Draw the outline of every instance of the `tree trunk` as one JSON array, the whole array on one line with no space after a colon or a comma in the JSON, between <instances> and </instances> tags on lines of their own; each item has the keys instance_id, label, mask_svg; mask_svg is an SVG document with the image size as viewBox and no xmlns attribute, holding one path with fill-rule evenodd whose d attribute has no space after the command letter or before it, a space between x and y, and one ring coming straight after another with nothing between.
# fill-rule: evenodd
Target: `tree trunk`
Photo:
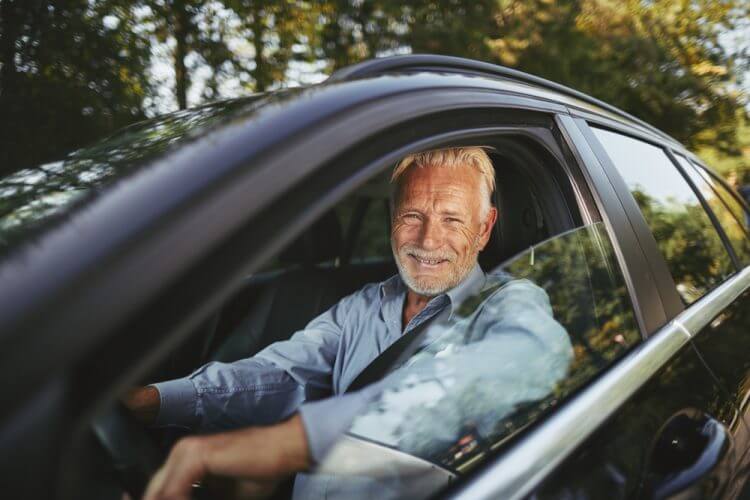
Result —
<instances>
[{"instance_id":1,"label":"tree trunk","mask_svg":"<svg viewBox=\"0 0 750 500\"><path fill-rule=\"evenodd\" d=\"M174 21L174 35L176 42L174 61L175 79L175 92L179 109L187 109L187 92L189 85L189 76L185 64L185 60L188 50L188 37L190 30L190 25L191 20L185 4L184 0L175 0L173 3L173 10L172 17Z\"/></svg>"},{"instance_id":2,"label":"tree trunk","mask_svg":"<svg viewBox=\"0 0 750 500\"><path fill-rule=\"evenodd\" d=\"M0 99L4 96L13 96L16 84L16 79L17 71L15 59L16 52L15 47L22 23L18 5L19 0L0 0L0 61L2 61L2 68L0 68Z\"/></svg>"},{"instance_id":3,"label":"tree trunk","mask_svg":"<svg viewBox=\"0 0 750 500\"><path fill-rule=\"evenodd\" d=\"M262 13L263 8L254 1L252 13L253 18L252 23L254 54L255 69L253 70L252 75L255 81L255 92L261 92L265 91L270 82L267 65L263 52L264 47L263 38L265 32L265 28L263 24Z\"/></svg>"}]
</instances>

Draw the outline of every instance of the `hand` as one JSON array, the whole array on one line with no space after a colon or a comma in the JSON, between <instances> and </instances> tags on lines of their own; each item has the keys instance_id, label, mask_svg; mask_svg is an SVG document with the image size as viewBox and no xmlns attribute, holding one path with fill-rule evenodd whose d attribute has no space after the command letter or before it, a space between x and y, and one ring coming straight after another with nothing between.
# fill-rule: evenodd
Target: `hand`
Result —
<instances>
[{"instance_id":1,"label":"hand","mask_svg":"<svg viewBox=\"0 0 750 500\"><path fill-rule=\"evenodd\" d=\"M133 388L121 398L122 403L129 409L136 419L145 424L151 424L155 421L159 411L160 405L160 396L158 390L152 386Z\"/></svg>"},{"instance_id":2,"label":"hand","mask_svg":"<svg viewBox=\"0 0 750 500\"><path fill-rule=\"evenodd\" d=\"M310 465L308 443L301 417L296 415L286 421L269 427L255 427L207 436L194 436L180 440L173 448L166 462L154 476L148 486L144 500L176 499L190 499L192 485L200 481L227 478L235 480L233 492L245 495L270 494L278 481L293 473L307 470Z\"/></svg>"}]
</instances>

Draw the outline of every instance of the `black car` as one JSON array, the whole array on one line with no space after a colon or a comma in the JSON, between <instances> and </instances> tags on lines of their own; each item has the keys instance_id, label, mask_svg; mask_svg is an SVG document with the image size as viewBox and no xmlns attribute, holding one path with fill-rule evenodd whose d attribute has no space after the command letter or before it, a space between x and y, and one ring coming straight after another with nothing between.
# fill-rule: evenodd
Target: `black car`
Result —
<instances>
[{"instance_id":1,"label":"black car","mask_svg":"<svg viewBox=\"0 0 750 500\"><path fill-rule=\"evenodd\" d=\"M496 171L499 221L479 263L532 281L547 292L557 321L567 330L574 353L565 377L549 392L523 397L496 409L494 397L514 387L482 379L479 393L442 391L450 411L435 416L428 391L419 391L421 401L384 405L351 428L317 472L383 480L382 497L531 498L734 498L742 496L750 462L750 246L747 205L717 174L668 135L615 108L569 88L506 68L452 57L417 55L378 59L340 70L322 84L267 93L211 104L136 124L63 160L19 171L0 180L0 417L1 495L5 498L121 498L123 490L138 496L176 435L136 425L117 401L133 385L182 376L206 362L238 360L290 335L351 291L396 273L390 246L389 170L407 153L458 145L488 145ZM418 436L397 426L387 439L380 436L384 422L408 407L399 417L420 423ZM461 434L448 433L432 423L449 417L460 424Z\"/></svg>"}]
</instances>

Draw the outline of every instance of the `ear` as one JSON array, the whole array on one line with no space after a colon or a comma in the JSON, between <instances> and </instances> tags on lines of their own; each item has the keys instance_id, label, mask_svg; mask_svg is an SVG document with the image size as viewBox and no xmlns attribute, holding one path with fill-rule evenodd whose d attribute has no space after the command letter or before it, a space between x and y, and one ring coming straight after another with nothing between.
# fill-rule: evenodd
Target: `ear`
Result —
<instances>
[{"instance_id":1,"label":"ear","mask_svg":"<svg viewBox=\"0 0 750 500\"><path fill-rule=\"evenodd\" d=\"M498 215L498 210L493 206L489 210L487 215L484 220L480 225L479 242L479 249L480 251L484 249L489 241L491 235L492 229L497 221Z\"/></svg>"}]
</instances>

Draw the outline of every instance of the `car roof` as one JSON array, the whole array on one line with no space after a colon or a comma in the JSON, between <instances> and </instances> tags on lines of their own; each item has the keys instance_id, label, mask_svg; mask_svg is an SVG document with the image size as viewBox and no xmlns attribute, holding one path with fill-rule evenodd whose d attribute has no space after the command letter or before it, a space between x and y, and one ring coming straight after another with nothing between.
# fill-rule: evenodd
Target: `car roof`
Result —
<instances>
[{"instance_id":1,"label":"car roof","mask_svg":"<svg viewBox=\"0 0 750 500\"><path fill-rule=\"evenodd\" d=\"M435 89L491 91L515 98L531 98L530 105L553 111L569 111L585 117L601 117L684 151L677 141L650 125L613 106L565 86L509 68L461 58L435 55L407 55L375 59L341 69L321 84L295 89L286 89L203 105L199 107L154 118L128 127L92 146L72 153L64 160L22 170L0 180L0 199L6 210L0 216L0 258L57 223L67 213L88 203L116 180L132 176L146 165L155 167L178 163L167 159L178 155L192 143L215 149L218 137L230 135L240 126L240 148L250 148L257 139L257 127L244 127L269 115L286 115L286 126L265 127L267 133L273 129L281 142L294 129L309 127L335 113L346 113L348 109L376 99L398 94ZM213 151L212 169L216 169L222 153Z\"/></svg>"},{"instance_id":2,"label":"car roof","mask_svg":"<svg viewBox=\"0 0 750 500\"><path fill-rule=\"evenodd\" d=\"M370 60L340 69L332 74L326 81L328 83L346 81L389 74L403 74L419 72L427 72L437 74L457 74L470 75L497 81L520 84L524 87L536 90L527 93L537 96L539 91L544 91L544 96L563 104L576 104L587 111L623 122L656 135L662 139L675 145L680 145L676 139L644 121L616 107L582 92L552 81L508 67L460 57L428 54L415 54L394 56Z\"/></svg>"}]
</instances>

